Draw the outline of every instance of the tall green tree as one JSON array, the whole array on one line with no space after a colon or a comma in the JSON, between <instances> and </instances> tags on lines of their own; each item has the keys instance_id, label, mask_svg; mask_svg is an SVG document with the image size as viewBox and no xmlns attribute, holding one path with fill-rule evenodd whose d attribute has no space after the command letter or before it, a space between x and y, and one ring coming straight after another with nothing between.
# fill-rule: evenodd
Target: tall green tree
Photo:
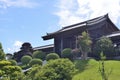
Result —
<instances>
[{"instance_id":1,"label":"tall green tree","mask_svg":"<svg viewBox=\"0 0 120 80\"><path fill-rule=\"evenodd\" d=\"M0 42L0 60L6 59L5 58L5 54L2 48L2 44Z\"/></svg>"},{"instance_id":2,"label":"tall green tree","mask_svg":"<svg viewBox=\"0 0 120 80\"><path fill-rule=\"evenodd\" d=\"M90 38L88 33L84 31L83 33L82 31L82 36L78 36L78 42L79 48L81 52L81 58L84 60L86 60L88 56L88 52L92 51L91 50L91 46L92 42Z\"/></svg>"}]
</instances>

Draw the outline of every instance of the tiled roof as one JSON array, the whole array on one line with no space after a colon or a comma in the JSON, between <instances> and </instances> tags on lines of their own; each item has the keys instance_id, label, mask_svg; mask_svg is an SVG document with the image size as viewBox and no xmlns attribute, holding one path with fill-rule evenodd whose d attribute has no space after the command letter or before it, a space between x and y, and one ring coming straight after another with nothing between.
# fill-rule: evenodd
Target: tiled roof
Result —
<instances>
[{"instance_id":1,"label":"tiled roof","mask_svg":"<svg viewBox=\"0 0 120 80\"><path fill-rule=\"evenodd\" d=\"M84 27L96 24L108 19L110 20L108 16L108 14L105 15L92 19L82 22L68 26L64 27L61 29L55 32L51 33L47 33L47 35L41 37L44 39L44 40L53 38L54 36L55 35L59 33L60 33L71 30L78 28ZM112 22L111 23L114 25Z\"/></svg>"},{"instance_id":2,"label":"tiled roof","mask_svg":"<svg viewBox=\"0 0 120 80\"><path fill-rule=\"evenodd\" d=\"M33 48L33 50L39 50L49 48L54 47L54 44L49 44L51 45L47 45L38 47Z\"/></svg>"}]
</instances>

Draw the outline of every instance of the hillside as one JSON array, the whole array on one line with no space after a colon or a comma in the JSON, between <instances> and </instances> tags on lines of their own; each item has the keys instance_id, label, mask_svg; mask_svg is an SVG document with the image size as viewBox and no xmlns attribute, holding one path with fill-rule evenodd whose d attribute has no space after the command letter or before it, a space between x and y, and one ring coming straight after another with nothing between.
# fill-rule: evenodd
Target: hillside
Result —
<instances>
[{"instance_id":1,"label":"hillside","mask_svg":"<svg viewBox=\"0 0 120 80\"><path fill-rule=\"evenodd\" d=\"M78 73L74 76L72 80L102 80L101 77L99 70L100 62L92 59L84 61L80 60L77 60L74 62L76 66L77 69L79 69ZM111 74L109 76L109 80L120 80L120 61L110 60L106 61L105 62L105 69L108 74L111 70Z\"/></svg>"}]
</instances>

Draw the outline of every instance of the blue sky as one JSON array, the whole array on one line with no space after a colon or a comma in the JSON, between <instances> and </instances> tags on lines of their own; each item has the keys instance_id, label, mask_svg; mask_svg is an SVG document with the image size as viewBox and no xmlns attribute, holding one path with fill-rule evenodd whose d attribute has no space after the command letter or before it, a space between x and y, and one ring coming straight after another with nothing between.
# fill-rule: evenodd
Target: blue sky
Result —
<instances>
[{"instance_id":1,"label":"blue sky","mask_svg":"<svg viewBox=\"0 0 120 80\"><path fill-rule=\"evenodd\" d=\"M26 42L30 42L33 47L36 47L44 45L53 43L53 41L43 41L41 37L41 36L46 35L47 32L53 32L65 26L69 25L83 21L100 16L105 14L108 13L111 20L120 28L120 0L0 0L0 32L1 38L0 36L0 41L2 44L5 53L12 53L19 50L20 47L22 43Z\"/></svg>"}]
</instances>

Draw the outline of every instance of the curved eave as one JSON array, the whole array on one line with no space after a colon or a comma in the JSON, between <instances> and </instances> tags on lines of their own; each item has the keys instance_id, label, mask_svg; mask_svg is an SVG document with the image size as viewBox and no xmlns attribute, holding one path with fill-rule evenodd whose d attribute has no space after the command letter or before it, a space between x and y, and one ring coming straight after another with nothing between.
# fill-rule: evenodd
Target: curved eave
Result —
<instances>
[{"instance_id":1,"label":"curved eave","mask_svg":"<svg viewBox=\"0 0 120 80\"><path fill-rule=\"evenodd\" d=\"M120 33L115 33L113 34L112 34L105 36L111 38L116 37L120 37Z\"/></svg>"},{"instance_id":2,"label":"curved eave","mask_svg":"<svg viewBox=\"0 0 120 80\"><path fill-rule=\"evenodd\" d=\"M46 40L54 38L53 37L53 35L44 35L46 36L42 36L43 40Z\"/></svg>"},{"instance_id":3,"label":"curved eave","mask_svg":"<svg viewBox=\"0 0 120 80\"><path fill-rule=\"evenodd\" d=\"M119 32L119 28L113 23L109 17L108 16L108 20L111 24L112 25L113 25L117 32L118 30Z\"/></svg>"},{"instance_id":4,"label":"curved eave","mask_svg":"<svg viewBox=\"0 0 120 80\"><path fill-rule=\"evenodd\" d=\"M54 38L56 35L63 34L66 32L68 32L74 30L81 29L85 29L82 27L86 27L86 22L85 24L79 25L77 25L73 27L62 29L53 33L48 34L44 36L42 36L43 40L46 40Z\"/></svg>"},{"instance_id":5,"label":"curved eave","mask_svg":"<svg viewBox=\"0 0 120 80\"><path fill-rule=\"evenodd\" d=\"M51 33L47 33L47 35L43 36L42 35L43 40L46 40L54 38L55 36L63 32L69 31L72 30L77 29L82 27L83 29L83 27L96 24L106 20L112 25L115 27L113 27L115 31L119 31L119 30L110 19L108 16L108 14L107 14L103 16L102 16L89 20L79 23L68 26L64 27L61 29L55 32Z\"/></svg>"}]
</instances>

